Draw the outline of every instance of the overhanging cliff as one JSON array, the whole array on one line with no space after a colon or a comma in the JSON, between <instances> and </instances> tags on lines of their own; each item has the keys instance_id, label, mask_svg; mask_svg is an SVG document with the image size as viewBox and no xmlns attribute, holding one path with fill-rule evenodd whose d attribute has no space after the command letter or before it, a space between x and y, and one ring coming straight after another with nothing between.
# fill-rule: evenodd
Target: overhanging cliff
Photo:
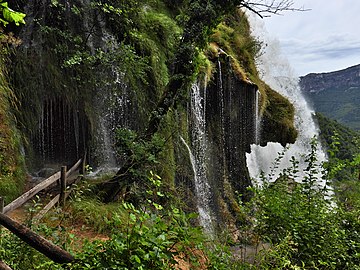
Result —
<instances>
[{"instance_id":1,"label":"overhanging cliff","mask_svg":"<svg viewBox=\"0 0 360 270\"><path fill-rule=\"evenodd\" d=\"M190 88L182 88L171 96L172 100L163 98L173 82L177 80L185 85L201 84L201 89L206 147L203 153L205 173L211 192L210 197L214 215L226 222L235 223L238 210L236 193L247 197L247 187L252 184L246 167L245 154L253 143L264 143L268 141L293 142L297 134L293 126L293 107L286 99L267 87L258 77L254 60L260 45L251 37L246 17L239 9L235 14L227 16L212 34L206 49L200 52L196 50L195 45L180 47L184 37L184 27L178 20L179 10L170 8L163 3L126 3L121 1L112 4L125 13L127 20L103 4L91 5L86 1L55 1L35 2L22 4L32 21L19 32L23 40L22 45L14 49L10 70L12 87L20 102L18 114L19 127L28 143L25 148L28 167L33 167L36 160L43 164L50 162L70 162L88 150L91 162L99 166L105 165L98 159L107 155L105 162L114 162L115 166L122 167L130 158L144 154L146 158L125 172L133 174L116 186L129 184L126 191L142 184L145 171L155 168L170 187L176 189L180 197L189 197L188 206L195 208L197 192L194 181L195 175L188 151L184 149L180 135L193 153L200 133L193 133L194 124L189 116ZM162 148L147 156L141 151L148 148L147 135L148 119L159 118L154 133L166 141ZM118 129L128 129L134 133L127 133L130 139L143 140L141 144L130 143L125 147L140 146L144 149L121 149L115 135ZM180 65L181 75L174 73L174 69L179 66L179 49L195 53L187 56L188 65ZM165 111L155 110L161 102L167 106ZM61 145L67 144L70 150L62 151ZM153 116L154 111L160 114Z\"/></svg>"}]
</instances>

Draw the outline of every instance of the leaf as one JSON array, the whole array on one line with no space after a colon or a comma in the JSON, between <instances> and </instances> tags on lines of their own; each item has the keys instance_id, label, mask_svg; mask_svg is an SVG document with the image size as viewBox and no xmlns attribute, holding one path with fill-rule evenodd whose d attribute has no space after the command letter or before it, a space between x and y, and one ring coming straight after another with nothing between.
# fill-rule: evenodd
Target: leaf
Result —
<instances>
[{"instance_id":1,"label":"leaf","mask_svg":"<svg viewBox=\"0 0 360 270\"><path fill-rule=\"evenodd\" d=\"M132 258L139 264L141 264L141 260L137 255L133 255Z\"/></svg>"},{"instance_id":2,"label":"leaf","mask_svg":"<svg viewBox=\"0 0 360 270\"><path fill-rule=\"evenodd\" d=\"M158 191L157 194L159 197L164 197L165 196L162 192Z\"/></svg>"},{"instance_id":3,"label":"leaf","mask_svg":"<svg viewBox=\"0 0 360 270\"><path fill-rule=\"evenodd\" d=\"M163 209L162 205L158 204L154 202L153 201L153 206L158 210L162 210Z\"/></svg>"},{"instance_id":4,"label":"leaf","mask_svg":"<svg viewBox=\"0 0 360 270\"><path fill-rule=\"evenodd\" d=\"M136 220L136 216L132 213L131 212L129 216L131 221L135 222Z\"/></svg>"},{"instance_id":5,"label":"leaf","mask_svg":"<svg viewBox=\"0 0 360 270\"><path fill-rule=\"evenodd\" d=\"M26 14L19 12L15 11L8 7L8 3L6 2L4 2L0 4L0 8L2 9L3 17L4 18L0 20L3 25L5 26L10 22L14 22L17 26L21 24L19 23L25 24L24 17L25 19Z\"/></svg>"}]
</instances>

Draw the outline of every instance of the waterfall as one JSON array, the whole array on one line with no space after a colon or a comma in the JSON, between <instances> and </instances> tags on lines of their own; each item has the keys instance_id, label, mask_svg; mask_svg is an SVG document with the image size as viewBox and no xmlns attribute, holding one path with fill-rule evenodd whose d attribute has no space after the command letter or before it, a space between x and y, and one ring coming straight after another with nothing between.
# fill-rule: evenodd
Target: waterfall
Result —
<instances>
[{"instance_id":1,"label":"waterfall","mask_svg":"<svg viewBox=\"0 0 360 270\"><path fill-rule=\"evenodd\" d=\"M206 170L205 166L206 162L206 147L207 141L206 143L205 122L205 108L204 104L205 100L201 96L199 83L197 83L192 85L191 92L190 110L192 125L192 137L191 144L193 152L195 153L197 166L199 175L206 180Z\"/></svg>"},{"instance_id":2,"label":"waterfall","mask_svg":"<svg viewBox=\"0 0 360 270\"><path fill-rule=\"evenodd\" d=\"M255 96L255 110L254 125L255 129L254 136L254 142L256 145L260 143L261 127L261 117L259 109L260 92L260 91L257 90Z\"/></svg>"},{"instance_id":3,"label":"waterfall","mask_svg":"<svg viewBox=\"0 0 360 270\"><path fill-rule=\"evenodd\" d=\"M121 71L121 65L114 63L106 70L101 70L102 75L108 82L97 89L97 94L94 99L95 112L99 113L95 116L95 120L93 156L92 160L93 164L97 169L92 175L117 171L121 165L121 157L117 156L115 146L117 128L132 128L129 119L134 118L131 100L131 93L129 87L124 81L125 74ZM93 14L87 14L88 18L84 20L85 28L88 29L89 37L87 44L91 52L95 53L99 48L104 51L116 54L120 47L121 47L114 35L113 35L106 30L104 20L98 16L93 17ZM90 6L90 0L85 0L85 6ZM93 31L89 25L94 24L95 28Z\"/></svg>"},{"instance_id":4,"label":"waterfall","mask_svg":"<svg viewBox=\"0 0 360 270\"><path fill-rule=\"evenodd\" d=\"M219 57L217 64L218 62L218 73L217 90L219 94L220 112L219 110L220 116L220 122L221 132L220 136L221 140L221 149L222 153L221 155L223 158L223 176L225 179L226 171L226 153L225 149L226 145L225 140L225 112L224 89L223 78L221 62Z\"/></svg>"},{"instance_id":5,"label":"waterfall","mask_svg":"<svg viewBox=\"0 0 360 270\"><path fill-rule=\"evenodd\" d=\"M299 133L296 142L288 146L289 148L286 152L279 166L274 172L276 176L284 169L291 165L289 161L292 155L300 161L300 171L303 171L306 165L303 156L310 153L310 143L313 136L318 137L319 132L318 128L313 119L314 112L310 108L301 92L298 84L299 80L294 74L287 60L281 55L279 43L267 37L264 27L257 18L250 16L251 25L254 33L260 33L259 39L267 45L262 54L258 57L257 61L258 69L263 80L272 88L290 100L293 104L295 108L295 125ZM261 171L268 175L279 152L283 152L284 148L279 143L269 143L264 147L257 145L251 145L251 153L247 155L247 163L250 174L253 178L258 179ZM318 164L326 160L326 153L318 146L317 153Z\"/></svg>"},{"instance_id":6,"label":"waterfall","mask_svg":"<svg viewBox=\"0 0 360 270\"><path fill-rule=\"evenodd\" d=\"M200 83L194 83L191 88L191 94L189 116L191 128L191 149L184 139L181 136L181 140L188 150L193 170L194 176L195 190L197 201L197 209L198 207L200 225L204 228L204 231L210 235L212 235L214 230L210 205L212 196L210 187L207 176L207 171L206 166L207 162L206 157L207 146L206 129L206 123L205 119L206 113L206 101L205 97L206 93L206 87L204 90L202 96Z\"/></svg>"},{"instance_id":7,"label":"waterfall","mask_svg":"<svg viewBox=\"0 0 360 270\"><path fill-rule=\"evenodd\" d=\"M98 172L110 172L117 171L119 166L119 161L116 155L115 142L115 134L117 128L124 128L129 126L127 119L131 117L129 112L131 105L128 88L127 85L122 82L122 75L115 71L113 71L114 81L114 89L101 89L95 101L96 107L96 111L99 112L95 130L94 154L95 163L98 168Z\"/></svg>"},{"instance_id":8,"label":"waterfall","mask_svg":"<svg viewBox=\"0 0 360 270\"><path fill-rule=\"evenodd\" d=\"M32 141L35 156L40 166L45 166L52 164L60 163L64 164L76 162L80 156L85 152L85 141L84 137L86 132L80 122L78 109L74 109L76 105L70 105L66 100L61 97L57 97L55 98L49 98L44 101L40 110L39 115L36 132L33 134Z\"/></svg>"},{"instance_id":9,"label":"waterfall","mask_svg":"<svg viewBox=\"0 0 360 270\"><path fill-rule=\"evenodd\" d=\"M181 141L183 142L185 146L188 151L194 175L195 191L197 205L197 209L199 214L199 221L201 226L204 230L209 236L213 235L213 231L214 231L210 207L210 187L206 180L202 174L202 169L198 167L199 163L194 156L189 146L184 139L180 136Z\"/></svg>"}]
</instances>

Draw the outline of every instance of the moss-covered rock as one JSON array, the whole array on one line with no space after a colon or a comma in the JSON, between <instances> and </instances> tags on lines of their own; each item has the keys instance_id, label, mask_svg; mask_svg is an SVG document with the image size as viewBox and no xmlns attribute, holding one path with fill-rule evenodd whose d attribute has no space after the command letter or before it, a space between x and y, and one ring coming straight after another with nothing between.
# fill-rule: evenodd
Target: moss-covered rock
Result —
<instances>
[{"instance_id":1,"label":"moss-covered rock","mask_svg":"<svg viewBox=\"0 0 360 270\"><path fill-rule=\"evenodd\" d=\"M234 14L225 14L226 10L218 9L223 1L194 1L190 4L186 1L102 1L93 5L78 0L70 3L66 1L53 1L48 5L36 2L29 3L28 9L31 22L21 33L24 43L14 51L11 69L12 86L20 102L18 117L20 128L29 142L26 153L35 152L39 140L39 129L46 127L44 119L49 122L61 123L59 115L65 112L58 107L68 107L70 114L77 114L70 121L84 123L84 128L76 124L69 135L81 134L81 146L76 154L82 154L88 148L91 156L95 156L93 139L106 127L111 139L109 144L115 144L115 130L121 128L129 129L135 141L126 140L126 145L118 143L119 147L129 147L119 151L118 162L122 167L107 190L129 191L120 185L139 186L144 182L144 171L149 170L151 163L171 191L178 192L188 204L189 209L194 210L196 205L193 170L188 151L180 139L181 135L190 147L196 136L190 132L193 126L189 114L190 86L202 80L203 106L205 112L207 148L207 177L212 190L213 210L220 219L235 224L240 211L237 202L239 193L244 198L248 197L247 188L251 183L246 164L245 152L250 150L250 144L255 142L256 114L262 114L264 135L261 141L277 141L283 144L295 141L296 132L293 126L294 109L286 99L266 86L259 78L255 63L261 44L251 36L249 24L243 12L239 10ZM166 142L161 150L157 149L147 155L143 153L155 135ZM132 146L142 153L140 158L135 158ZM112 123L107 125L102 122L110 114ZM226 7L234 7L236 1L229 1ZM99 107L107 107L106 111L98 111ZM57 133L61 133L60 129L49 128ZM28 158L30 164L35 160ZM54 143L53 139L45 143Z\"/></svg>"},{"instance_id":2,"label":"moss-covered rock","mask_svg":"<svg viewBox=\"0 0 360 270\"><path fill-rule=\"evenodd\" d=\"M16 120L13 113L18 104L14 95L9 86L6 74L6 69L7 61L6 57L7 53L1 44L0 51L1 51L0 56L0 196L4 198L6 203L10 202L22 193L25 181L25 175L24 158L21 151L21 136L19 131L16 126Z\"/></svg>"},{"instance_id":3,"label":"moss-covered rock","mask_svg":"<svg viewBox=\"0 0 360 270\"><path fill-rule=\"evenodd\" d=\"M285 98L281 95L270 88L271 87L266 86L267 98L267 104L264 111L262 119L262 127L261 144L265 146L267 142L279 142L284 146L288 143L294 143L297 137L298 133L294 126L294 115L295 111L293 105Z\"/></svg>"}]
</instances>

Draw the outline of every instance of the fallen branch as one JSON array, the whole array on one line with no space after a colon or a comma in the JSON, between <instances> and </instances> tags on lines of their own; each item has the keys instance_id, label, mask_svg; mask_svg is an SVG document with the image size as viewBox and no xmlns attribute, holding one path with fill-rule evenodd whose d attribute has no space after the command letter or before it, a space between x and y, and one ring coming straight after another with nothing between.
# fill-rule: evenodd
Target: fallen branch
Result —
<instances>
[{"instance_id":1,"label":"fallen branch","mask_svg":"<svg viewBox=\"0 0 360 270\"><path fill-rule=\"evenodd\" d=\"M0 213L0 224L7 228L9 230L16 235L22 240L46 256L50 259L57 263L67 263L71 262L75 259L71 254L55 245L41 236L37 234L28 228L21 224L13 220L4 214Z\"/></svg>"}]
</instances>

